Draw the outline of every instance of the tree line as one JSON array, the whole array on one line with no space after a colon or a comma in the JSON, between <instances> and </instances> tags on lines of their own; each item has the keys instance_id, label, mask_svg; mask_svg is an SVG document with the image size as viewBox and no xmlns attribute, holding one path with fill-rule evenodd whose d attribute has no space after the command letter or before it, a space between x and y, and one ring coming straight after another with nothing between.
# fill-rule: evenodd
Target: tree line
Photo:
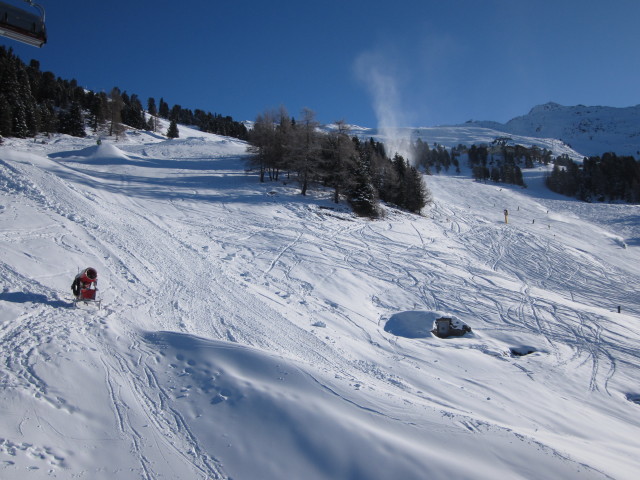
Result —
<instances>
[{"instance_id":1,"label":"tree line","mask_svg":"<svg viewBox=\"0 0 640 480\"><path fill-rule=\"evenodd\" d=\"M473 178L478 181L492 181L496 183L512 184L526 187L522 172L522 168L532 168L537 164L549 165L553 153L545 148L541 149L537 146L527 147L519 144L513 145L509 144L511 139L507 137L498 137L489 145L473 145L469 147L461 145L452 149L452 156L456 157L465 152L468 158L468 165L471 170Z\"/></svg>"},{"instance_id":2,"label":"tree line","mask_svg":"<svg viewBox=\"0 0 640 480\"><path fill-rule=\"evenodd\" d=\"M418 165L422 167L428 174L439 173L443 170L447 173L450 168L455 168L456 173L460 174L460 156L467 155L467 165L471 170L472 177L478 181L486 181L490 180L497 183L504 183L525 186L522 172L522 168L533 168L535 164L550 164L553 152L536 146L526 147L518 144L514 145L509 144L511 139L507 137L501 137L496 139L489 145L474 145L468 146L460 144L449 149L436 143L430 147L428 143L419 138L408 145L412 155Z\"/></svg>"},{"instance_id":3,"label":"tree line","mask_svg":"<svg viewBox=\"0 0 640 480\"><path fill-rule=\"evenodd\" d=\"M455 149L447 150L444 146L434 143L431 149L428 143L419 138L416 141L411 143L410 147L413 157L416 161L416 163L424 168L427 174L432 174L434 170L436 173L440 173L443 169L448 172L452 166L456 168L456 173L460 173L459 163L458 158L459 154Z\"/></svg>"},{"instance_id":4,"label":"tree line","mask_svg":"<svg viewBox=\"0 0 640 480\"><path fill-rule=\"evenodd\" d=\"M364 141L349 135L349 126L343 121L336 122L335 127L326 132L320 130L313 111L307 109L303 110L300 120L293 119L282 106L279 111L267 111L258 115L249 135L251 158L251 166L259 172L260 181L277 181L283 177L295 179L299 183L301 194L305 196L312 185L320 185L333 189L333 202L338 203L342 197L349 201L356 214L373 218L380 216L379 200L381 200L417 214L432 199L420 172L399 154L389 159L382 144L373 140Z\"/></svg>"},{"instance_id":5,"label":"tree line","mask_svg":"<svg viewBox=\"0 0 640 480\"><path fill-rule=\"evenodd\" d=\"M556 158L553 169L546 179L546 185L554 192L577 198L584 201L624 201L630 203L640 203L640 163L632 156L618 156L614 153L609 152L599 156L585 157L581 166L565 155Z\"/></svg>"},{"instance_id":6,"label":"tree line","mask_svg":"<svg viewBox=\"0 0 640 480\"><path fill-rule=\"evenodd\" d=\"M468 148L467 153L473 178L479 181L485 181L490 180L494 182L526 186L523 177L522 168L532 168L537 164L547 165L551 160L552 152L546 148L542 149L536 146L526 147L522 145L509 145L509 137L495 139L490 145L472 146Z\"/></svg>"},{"instance_id":7,"label":"tree line","mask_svg":"<svg viewBox=\"0 0 640 480\"><path fill-rule=\"evenodd\" d=\"M46 134L61 133L82 137L86 135L86 126L96 132L100 129L108 129L109 135L117 136L123 133L125 126L138 129L158 131L157 117L169 120L171 124L167 135L174 138L178 136L177 123L194 126L205 132L247 139L247 129L243 123L234 121L231 117L198 110L193 111L177 105L171 107L161 98L157 107L154 97L147 100L147 111L151 117L147 120L142 102L137 94L130 94L115 87L109 92L95 92L82 88L75 79L67 80L56 77L54 73L40 70L39 61L33 60L27 65L9 49L0 46L0 136L24 138L42 133Z\"/></svg>"}]
</instances>

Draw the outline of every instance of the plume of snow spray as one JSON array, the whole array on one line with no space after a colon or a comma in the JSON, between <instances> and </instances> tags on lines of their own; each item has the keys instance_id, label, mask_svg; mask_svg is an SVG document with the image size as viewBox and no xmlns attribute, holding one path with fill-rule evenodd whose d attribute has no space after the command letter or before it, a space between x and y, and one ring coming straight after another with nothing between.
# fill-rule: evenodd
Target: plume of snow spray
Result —
<instances>
[{"instance_id":1,"label":"plume of snow spray","mask_svg":"<svg viewBox=\"0 0 640 480\"><path fill-rule=\"evenodd\" d=\"M412 163L412 154L410 146L410 140L400 127L407 127L403 124L404 118L400 104L400 98L396 76L381 54L368 53L360 56L356 63L356 71L359 78L367 87L373 98L373 104L378 124L378 130L388 155L392 157L397 153Z\"/></svg>"}]
</instances>

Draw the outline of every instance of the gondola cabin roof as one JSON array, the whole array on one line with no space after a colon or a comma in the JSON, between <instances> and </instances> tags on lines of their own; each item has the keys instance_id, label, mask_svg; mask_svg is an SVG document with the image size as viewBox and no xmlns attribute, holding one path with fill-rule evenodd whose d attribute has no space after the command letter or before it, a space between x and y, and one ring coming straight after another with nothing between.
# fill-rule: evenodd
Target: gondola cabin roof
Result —
<instances>
[{"instance_id":1,"label":"gondola cabin roof","mask_svg":"<svg viewBox=\"0 0 640 480\"><path fill-rule=\"evenodd\" d=\"M0 35L18 41L37 47L42 47L46 42L46 31L44 19L44 10L38 5L28 2L31 5L41 10L40 14L33 13L19 8L4 2L0 2Z\"/></svg>"}]
</instances>

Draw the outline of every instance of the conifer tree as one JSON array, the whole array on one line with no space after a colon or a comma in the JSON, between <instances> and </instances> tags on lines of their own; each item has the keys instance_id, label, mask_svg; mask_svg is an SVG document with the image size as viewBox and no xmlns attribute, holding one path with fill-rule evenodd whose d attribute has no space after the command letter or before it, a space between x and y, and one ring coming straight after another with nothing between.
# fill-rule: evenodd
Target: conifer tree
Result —
<instances>
[{"instance_id":1,"label":"conifer tree","mask_svg":"<svg viewBox=\"0 0 640 480\"><path fill-rule=\"evenodd\" d=\"M423 180L422 175L414 166L408 166L405 174L404 191L405 202L403 206L412 213L419 213L426 205L432 201L431 194L427 188Z\"/></svg>"},{"instance_id":2,"label":"conifer tree","mask_svg":"<svg viewBox=\"0 0 640 480\"><path fill-rule=\"evenodd\" d=\"M138 95L132 94L130 98L128 113L129 116L127 124L134 128L139 129L145 129L147 124L145 118L144 109Z\"/></svg>"},{"instance_id":3,"label":"conifer tree","mask_svg":"<svg viewBox=\"0 0 640 480\"><path fill-rule=\"evenodd\" d=\"M18 70L20 63L18 57L9 56L3 59L2 65L0 89L8 105L8 109L11 113L11 135L20 138L24 138L28 136L29 132L29 128L27 124L27 109L22 95L24 91L18 79Z\"/></svg>"},{"instance_id":4,"label":"conifer tree","mask_svg":"<svg viewBox=\"0 0 640 480\"><path fill-rule=\"evenodd\" d=\"M111 115L109 136L115 135L117 140L124 131L124 127L122 124L122 119L121 115L124 102L119 88L115 87L111 90L110 97L111 100L110 105Z\"/></svg>"},{"instance_id":5,"label":"conifer tree","mask_svg":"<svg viewBox=\"0 0 640 480\"><path fill-rule=\"evenodd\" d=\"M73 102L69 111L67 115L67 126L68 130L66 133L73 136L80 137L85 137L86 135L84 124L84 120L82 111L79 102Z\"/></svg>"},{"instance_id":6,"label":"conifer tree","mask_svg":"<svg viewBox=\"0 0 640 480\"><path fill-rule=\"evenodd\" d=\"M405 206L406 197L405 184L407 168L407 162L400 154L396 153L392 161L392 167L395 174L394 176L390 177L389 181L390 193L389 201L401 207Z\"/></svg>"},{"instance_id":7,"label":"conifer tree","mask_svg":"<svg viewBox=\"0 0 640 480\"><path fill-rule=\"evenodd\" d=\"M39 105L40 127L40 131L44 133L49 134L55 133L58 129L57 119L51 100Z\"/></svg>"},{"instance_id":8,"label":"conifer tree","mask_svg":"<svg viewBox=\"0 0 640 480\"><path fill-rule=\"evenodd\" d=\"M102 97L107 97L103 94L98 94L93 96L91 100L90 113L90 124L94 132L97 132L99 127L105 124L107 116L106 103Z\"/></svg>"},{"instance_id":9,"label":"conifer tree","mask_svg":"<svg viewBox=\"0 0 640 480\"><path fill-rule=\"evenodd\" d=\"M147 106L148 110L149 118L147 122L147 127L151 132L156 132L157 128L157 118L158 113L154 97L150 97L147 102Z\"/></svg>"},{"instance_id":10,"label":"conifer tree","mask_svg":"<svg viewBox=\"0 0 640 480\"><path fill-rule=\"evenodd\" d=\"M156 105L155 100L153 97L149 97L147 103L147 110L150 115L156 116L157 114L157 109Z\"/></svg>"},{"instance_id":11,"label":"conifer tree","mask_svg":"<svg viewBox=\"0 0 640 480\"><path fill-rule=\"evenodd\" d=\"M79 102L73 102L70 107L69 111L60 111L58 116L59 128L58 127L59 132L73 136L80 137L85 137L86 133L84 129L84 120L81 108Z\"/></svg>"},{"instance_id":12,"label":"conifer tree","mask_svg":"<svg viewBox=\"0 0 640 480\"><path fill-rule=\"evenodd\" d=\"M36 102L34 96L32 95L30 81L25 65L20 60L17 64L16 73L19 86L18 95L23 106L24 110L25 122L27 130L27 135L35 136L39 130L39 126Z\"/></svg>"},{"instance_id":13,"label":"conifer tree","mask_svg":"<svg viewBox=\"0 0 640 480\"><path fill-rule=\"evenodd\" d=\"M374 188L370 173L366 161L362 158L358 158L357 165L353 175L353 179L349 193L349 201L353 208L354 212L358 215L373 218L379 218L380 212L377 203L378 201L376 189Z\"/></svg>"},{"instance_id":14,"label":"conifer tree","mask_svg":"<svg viewBox=\"0 0 640 480\"><path fill-rule=\"evenodd\" d=\"M27 112L25 107L24 102L18 99L14 104L12 110L12 132L13 136L20 138L26 138L29 134L29 129L27 125Z\"/></svg>"},{"instance_id":15,"label":"conifer tree","mask_svg":"<svg viewBox=\"0 0 640 480\"><path fill-rule=\"evenodd\" d=\"M162 118L167 119L169 116L169 109L168 102L167 104L161 96L159 103L158 111L158 115Z\"/></svg>"},{"instance_id":16,"label":"conifer tree","mask_svg":"<svg viewBox=\"0 0 640 480\"><path fill-rule=\"evenodd\" d=\"M176 120L172 119L170 122L170 125L167 131L167 137L171 139L174 139L179 137L179 132Z\"/></svg>"},{"instance_id":17,"label":"conifer tree","mask_svg":"<svg viewBox=\"0 0 640 480\"><path fill-rule=\"evenodd\" d=\"M11 108L4 95L0 94L0 136L7 136L7 137L12 135L12 113Z\"/></svg>"}]
</instances>

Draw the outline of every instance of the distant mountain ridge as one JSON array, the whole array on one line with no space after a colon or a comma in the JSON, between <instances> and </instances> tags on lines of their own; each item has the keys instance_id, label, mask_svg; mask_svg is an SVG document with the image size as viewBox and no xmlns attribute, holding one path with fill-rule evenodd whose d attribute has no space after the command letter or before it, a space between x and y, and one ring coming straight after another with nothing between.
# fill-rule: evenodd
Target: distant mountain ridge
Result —
<instances>
[{"instance_id":1,"label":"distant mountain ridge","mask_svg":"<svg viewBox=\"0 0 640 480\"><path fill-rule=\"evenodd\" d=\"M565 106L552 102L532 107L528 114L514 118L505 123L489 121L472 121L467 124L489 128L511 134L540 138L555 138L561 140L585 156L600 155L606 152L614 152L619 155L631 155L640 159L640 105L624 108L600 106Z\"/></svg>"}]
</instances>

